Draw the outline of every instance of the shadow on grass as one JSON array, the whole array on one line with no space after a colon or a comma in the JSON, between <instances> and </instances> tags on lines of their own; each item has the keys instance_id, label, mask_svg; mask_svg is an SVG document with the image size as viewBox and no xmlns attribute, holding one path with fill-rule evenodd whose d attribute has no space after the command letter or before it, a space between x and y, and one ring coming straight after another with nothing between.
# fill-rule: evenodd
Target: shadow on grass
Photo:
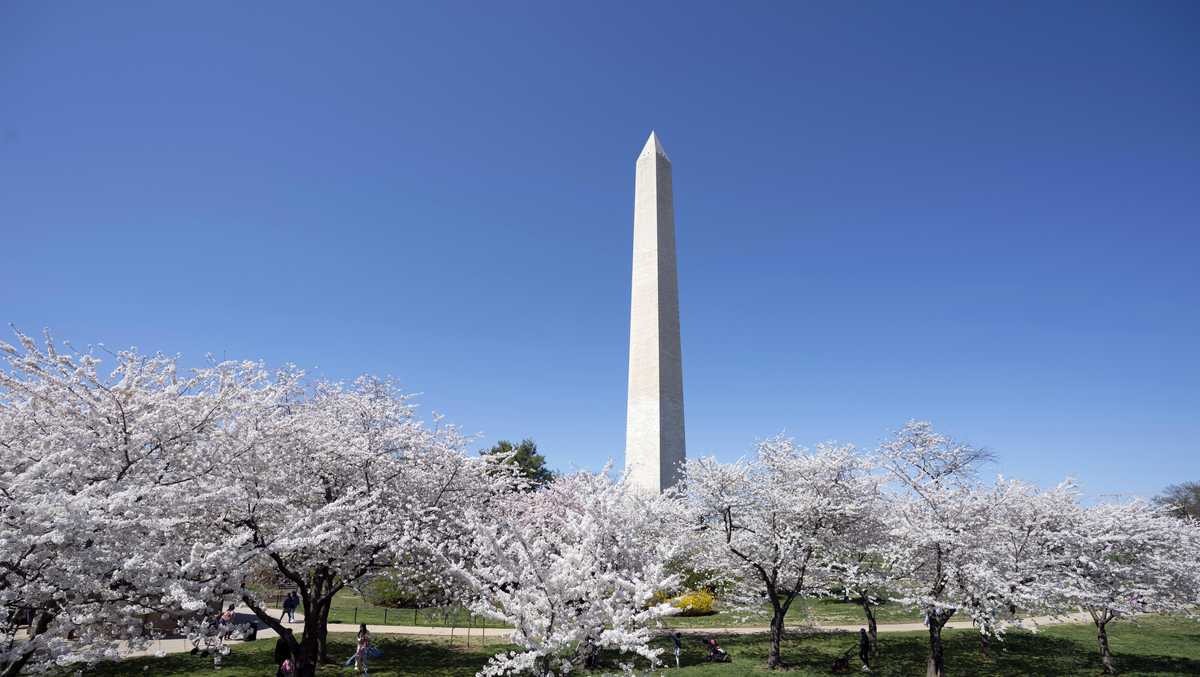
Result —
<instances>
[{"instance_id":1,"label":"shadow on grass","mask_svg":"<svg viewBox=\"0 0 1200 677\"><path fill-rule=\"evenodd\" d=\"M1040 635L1022 631L1010 631L1004 643L993 643L988 657L981 654L978 634L969 630L950 630L945 633L947 669L952 676L1097 677L1102 671L1093 628L1083 625L1047 627ZM1118 667L1124 677L1200 675L1200 623L1165 618L1121 625L1109 629ZM469 647L421 638L377 636L376 644L385 655L370 662L370 673L376 677L470 677L476 673L492 654L514 648L501 643ZM710 677L735 677L752 674L771 674L765 669L769 645L768 635L715 635L720 645L734 657L733 664L708 664L704 659L707 653L698 636L684 637L681 675L704 675ZM819 633L799 631L787 633L782 654L794 677L830 675L833 659L850 651L853 671L859 674L856 633ZM906 677L924 674L929 640L924 632L880 634L880 660L870 673L877 676ZM213 673L212 658L183 654L159 658L142 658L100 666L84 674L91 676L136 676L192 677ZM275 673L272 658L274 639L234 645L233 652L222 661L221 677L269 677ZM348 677L353 671L340 665L354 650L353 635L330 635L330 656L338 663L320 667L319 677ZM647 667L645 659L605 652L602 668L592 674L614 673L619 662L632 662L640 669ZM671 669L662 673L668 677L674 675L671 639L663 637L654 641Z\"/></svg>"},{"instance_id":2,"label":"shadow on grass","mask_svg":"<svg viewBox=\"0 0 1200 677\"><path fill-rule=\"evenodd\" d=\"M1067 675L1101 675L1102 667L1094 639L1086 627L1080 627L1067 637L1018 631L1010 632L1004 642L993 642L986 657L981 651L978 633L966 630L950 630L944 635L947 671L952 675L980 675L1046 677L1059 677ZM1142 675L1200 675L1200 625L1195 633L1174 627L1168 633L1150 629L1121 628L1127 649L1116 654L1117 668L1127 677ZM857 674L861 667L858 657L858 638L855 633L788 632L782 646L783 658L793 675L830 675L834 659L849 653L853 672ZM926 633L899 633L880 635L880 656L870 674L890 677L906 677L925 674L929 645ZM719 670L715 665L703 673L736 675L765 672L770 640L766 634L750 635L713 635L734 660L735 669ZM685 640L682 666L704 666L705 649L697 640ZM665 649L664 658L673 665L669 640L658 640L655 645ZM1194 653L1199 657L1168 654Z\"/></svg>"},{"instance_id":3,"label":"shadow on grass","mask_svg":"<svg viewBox=\"0 0 1200 677\"><path fill-rule=\"evenodd\" d=\"M453 646L443 642L390 636L376 637L375 645L384 655L369 662L370 674L385 677L424 675L442 677L474 675L492 654L509 647L503 644L467 648L459 644ZM101 664L85 672L88 677L149 675L168 677L180 677L214 673L212 656L174 654L161 658L138 658L110 664ZM276 667L273 661L273 651L276 640L272 638L244 644L233 644L231 654L222 658L220 674L224 677L269 677L275 674ZM330 636L329 655L334 662L320 667L318 674L322 677L353 674L353 669L341 665L354 651L355 643L352 635L339 634ZM74 670L62 674L72 675Z\"/></svg>"}]
</instances>

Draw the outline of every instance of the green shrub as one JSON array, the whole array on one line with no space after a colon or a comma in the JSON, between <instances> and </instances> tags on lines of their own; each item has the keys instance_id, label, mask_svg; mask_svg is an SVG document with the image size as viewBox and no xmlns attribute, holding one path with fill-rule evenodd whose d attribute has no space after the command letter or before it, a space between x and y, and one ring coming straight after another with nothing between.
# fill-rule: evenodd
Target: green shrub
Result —
<instances>
[{"instance_id":1,"label":"green shrub","mask_svg":"<svg viewBox=\"0 0 1200 677\"><path fill-rule=\"evenodd\" d=\"M717 572L711 571L694 569L687 560L675 559L667 563L666 568L667 573L675 574L681 576L680 589L689 591L704 589L718 596L719 592L713 582L718 579Z\"/></svg>"},{"instance_id":2,"label":"green shrub","mask_svg":"<svg viewBox=\"0 0 1200 677\"><path fill-rule=\"evenodd\" d=\"M715 599L712 593L704 589L699 589L688 592L671 600L671 605L681 610L678 616L704 616L716 613L713 608Z\"/></svg>"},{"instance_id":3,"label":"green shrub","mask_svg":"<svg viewBox=\"0 0 1200 677\"><path fill-rule=\"evenodd\" d=\"M369 582L361 588L360 593L368 604L379 607L400 608L420 608L432 605L437 598L435 591L417 589L411 586L404 585L387 576L381 576Z\"/></svg>"}]
</instances>

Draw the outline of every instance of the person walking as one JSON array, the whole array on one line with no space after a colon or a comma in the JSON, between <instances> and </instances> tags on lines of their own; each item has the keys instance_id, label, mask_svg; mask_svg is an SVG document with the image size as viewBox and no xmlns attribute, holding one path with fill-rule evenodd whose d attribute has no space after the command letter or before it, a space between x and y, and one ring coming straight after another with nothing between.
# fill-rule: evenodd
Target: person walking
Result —
<instances>
[{"instance_id":1,"label":"person walking","mask_svg":"<svg viewBox=\"0 0 1200 677\"><path fill-rule=\"evenodd\" d=\"M586 637L584 645L584 667L588 669L594 669L599 667L599 650L592 636L590 635Z\"/></svg>"},{"instance_id":2,"label":"person walking","mask_svg":"<svg viewBox=\"0 0 1200 677\"><path fill-rule=\"evenodd\" d=\"M290 591L283 601L283 614L281 614L280 621L282 621L285 615L288 619L288 623L295 623L294 615L299 603L299 597L295 591Z\"/></svg>"},{"instance_id":3,"label":"person walking","mask_svg":"<svg viewBox=\"0 0 1200 677\"><path fill-rule=\"evenodd\" d=\"M368 673L367 660L370 649L370 634L365 624L361 624L357 636L357 649L355 657L355 674L360 674L366 677Z\"/></svg>"},{"instance_id":4,"label":"person walking","mask_svg":"<svg viewBox=\"0 0 1200 677\"><path fill-rule=\"evenodd\" d=\"M221 614L218 626L219 635L222 640L230 640L234 629L234 623L236 615L234 610L236 606L231 603L226 611Z\"/></svg>"},{"instance_id":5,"label":"person walking","mask_svg":"<svg viewBox=\"0 0 1200 677\"><path fill-rule=\"evenodd\" d=\"M680 660L682 648L681 637L680 632L676 631L671 634L674 645L673 651L677 669L680 668Z\"/></svg>"},{"instance_id":6,"label":"person walking","mask_svg":"<svg viewBox=\"0 0 1200 677\"><path fill-rule=\"evenodd\" d=\"M868 635L865 629L860 628L859 639L859 652L860 658L863 664L862 671L871 672L869 663L870 657L870 644Z\"/></svg>"}]
</instances>

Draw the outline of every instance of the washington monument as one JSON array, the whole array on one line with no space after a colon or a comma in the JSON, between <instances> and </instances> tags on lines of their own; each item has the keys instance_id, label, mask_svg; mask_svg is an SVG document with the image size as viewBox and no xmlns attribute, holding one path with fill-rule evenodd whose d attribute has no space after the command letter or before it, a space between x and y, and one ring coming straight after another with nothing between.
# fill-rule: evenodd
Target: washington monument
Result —
<instances>
[{"instance_id":1,"label":"washington monument","mask_svg":"<svg viewBox=\"0 0 1200 677\"><path fill-rule=\"evenodd\" d=\"M626 476L638 487L650 492L660 492L676 483L685 454L681 353L671 163L655 133L651 133L636 162L631 311L626 444Z\"/></svg>"}]
</instances>

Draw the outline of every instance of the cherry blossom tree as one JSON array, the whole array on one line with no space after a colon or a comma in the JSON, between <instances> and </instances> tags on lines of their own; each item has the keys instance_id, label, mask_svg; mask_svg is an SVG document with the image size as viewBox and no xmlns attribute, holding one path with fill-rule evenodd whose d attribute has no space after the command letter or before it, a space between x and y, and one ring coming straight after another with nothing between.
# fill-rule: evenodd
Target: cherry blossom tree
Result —
<instances>
[{"instance_id":1,"label":"cherry blossom tree","mask_svg":"<svg viewBox=\"0 0 1200 677\"><path fill-rule=\"evenodd\" d=\"M911 422L878 449L879 462L891 475L889 559L898 566L893 582L902 601L921 610L929 627L930 651L927 667L927 677L942 677L945 673L941 630L959 608L967 608L980 630L988 631L997 624L991 614L998 606L982 602L1003 595L1007 588L991 569L990 542L985 529L991 522L988 501L980 499L981 491L975 480L975 468L989 457L986 453L937 433L928 422Z\"/></svg>"},{"instance_id":2,"label":"cherry blossom tree","mask_svg":"<svg viewBox=\"0 0 1200 677\"><path fill-rule=\"evenodd\" d=\"M362 376L350 386L322 382L303 390L294 389L255 452L227 465L221 477L227 490L205 515L217 515L207 551L224 554L218 561L233 561L243 574L262 567L295 585L304 609L303 640L298 642L290 629L277 622L258 591L243 582L236 592L260 620L289 641L302 676L314 673L316 663L329 660L326 643L328 616L335 594L383 572L403 576L405 567L427 567L432 558L421 556L444 521L492 481L481 471L485 463L466 457L462 438L452 427L428 427L416 418L413 404L387 381Z\"/></svg>"},{"instance_id":3,"label":"cherry blossom tree","mask_svg":"<svg viewBox=\"0 0 1200 677\"><path fill-rule=\"evenodd\" d=\"M1063 546L1064 541L1070 538L1080 509L1080 493L1072 480L1066 480L1047 491L1029 483L1002 477L981 496L988 510L987 538L993 545L985 552L991 559L991 565L1008 583L1008 591L1002 598L1011 613L1018 608L1028 611L1051 611L1055 609L1055 593L1062 584L1062 570L1068 556Z\"/></svg>"},{"instance_id":4,"label":"cherry blossom tree","mask_svg":"<svg viewBox=\"0 0 1200 677\"><path fill-rule=\"evenodd\" d=\"M500 457L469 458L464 438L452 427L418 420L413 402L387 381L365 376L350 384L310 383L293 367L269 373L257 362L214 362L186 371L170 356L75 350L16 332L18 346L0 345L0 677L117 657L118 641L142 645L155 635L147 621L164 616L186 621L233 594L288 641L305 677L327 656L327 619L335 594L383 574L440 588L481 614L512 624L521 651L494 655L481 674L500 675L530 670L542 677L565 674L605 647L658 664L649 626L676 609L653 601L680 583L669 563L683 561L721 586L734 607L772 606L770 668L779 667L785 615L796 598L842 593L861 601L874 638L873 606L884 593L923 611L930 629L929 677L945 675L941 630L958 611L972 618L985 643L1015 621L1018 610L1090 611L1106 672L1114 671L1107 623L1146 612L1192 611L1200 600L1200 525L1140 501L1083 507L1070 481L1050 490L1003 478L985 487L974 475L988 454L939 434L928 423L910 422L867 461L848 447L821 445L812 453L779 436L759 444L755 458L725 465L711 458L688 461L682 493L648 496L602 474L575 474L532 488ZM303 640L275 619L259 586L264 575L295 584L305 610Z\"/></svg>"},{"instance_id":5,"label":"cherry blossom tree","mask_svg":"<svg viewBox=\"0 0 1200 677\"><path fill-rule=\"evenodd\" d=\"M841 598L856 604L863 610L868 638L871 664L875 664L879 653L876 608L892 595L892 581L897 569L894 556L888 545L890 528L886 518L889 505L881 493L869 498L859 518L851 524L843 538L833 545L838 551L830 560L831 591L836 591Z\"/></svg>"},{"instance_id":6,"label":"cherry blossom tree","mask_svg":"<svg viewBox=\"0 0 1200 677\"><path fill-rule=\"evenodd\" d=\"M655 593L673 591L679 578L667 572L667 563L676 550L671 497L641 495L627 483L610 481L607 468L597 475L583 473L558 477L543 488L531 493L500 492L486 509L468 505L463 508L473 537L464 552L445 554L454 560L455 571L475 595L468 606L476 613L513 625L512 641L524 650L496 654L479 674L491 676L531 671L540 677L567 674L604 648L638 655L657 665L660 650L649 647L651 622L677 611L669 603L654 603Z\"/></svg>"},{"instance_id":7,"label":"cherry blossom tree","mask_svg":"<svg viewBox=\"0 0 1200 677\"><path fill-rule=\"evenodd\" d=\"M958 576L960 583L957 587L960 607L970 617L980 633L980 649L987 654L992 637L1002 638L1008 626L1021 624L1017 612L1057 612L1053 596L1063 583L1062 573L1065 555L1062 543L1070 537L1079 503L1078 491L1069 479L1048 491L1031 484L1001 477L993 485L977 487L965 497L964 522L970 533L963 540L971 549L968 562Z\"/></svg>"},{"instance_id":8,"label":"cherry blossom tree","mask_svg":"<svg viewBox=\"0 0 1200 677\"><path fill-rule=\"evenodd\" d=\"M1140 500L1119 503L1104 503L1076 511L1070 538L1063 539L1063 582L1050 593L1065 609L1084 608L1094 620L1104 671L1115 675L1116 667L1108 641L1107 628L1110 622L1144 613L1193 612L1200 601L1200 575L1195 564L1200 558L1200 526L1195 522L1173 517L1169 506L1155 506Z\"/></svg>"},{"instance_id":9,"label":"cherry blossom tree","mask_svg":"<svg viewBox=\"0 0 1200 677\"><path fill-rule=\"evenodd\" d=\"M6 365L0 369L0 674L4 677L70 663L116 658L117 639L144 643L152 634L144 621L162 614L201 609L216 582L195 567L206 555L191 548L196 532L176 516L184 509L196 509L212 491L220 460L238 456L254 443L256 417L279 393L259 363L214 361L199 369L182 371L173 357L142 355L133 350L112 354L97 350L80 353L46 335L43 345L17 331L18 347L0 342ZM113 365L106 374L101 367L105 359Z\"/></svg>"},{"instance_id":10,"label":"cherry blossom tree","mask_svg":"<svg viewBox=\"0 0 1200 677\"><path fill-rule=\"evenodd\" d=\"M897 489L891 514L894 561L906 565L896 584L909 603L923 610L930 628L930 656L927 675L945 675L940 633L946 622L959 610L972 617L986 649L988 636L1001 636L1019 610L1064 613L1086 608L1094 620L1105 670L1114 671L1105 628L1111 620L1143 612L1177 611L1195 604L1200 597L1194 565L1200 541L1194 524L1170 518L1165 510L1139 501L1082 508L1077 489L1069 480L1046 492L1028 484L1002 478L989 488L974 482L974 469L987 455L935 432L927 423L913 422L880 448L881 461L891 471Z\"/></svg>"},{"instance_id":11,"label":"cherry blossom tree","mask_svg":"<svg viewBox=\"0 0 1200 677\"><path fill-rule=\"evenodd\" d=\"M792 603L799 597L826 595L836 586L836 574L845 569L843 541L870 512L877 489L876 479L870 475L865 461L848 446L821 445L811 453L782 436L760 442L755 459L723 464L712 458L690 459L686 467L687 516L695 532L695 569L716 572L730 605L756 609L766 602L772 608L769 668L783 667L780 651L785 617Z\"/></svg>"}]
</instances>

